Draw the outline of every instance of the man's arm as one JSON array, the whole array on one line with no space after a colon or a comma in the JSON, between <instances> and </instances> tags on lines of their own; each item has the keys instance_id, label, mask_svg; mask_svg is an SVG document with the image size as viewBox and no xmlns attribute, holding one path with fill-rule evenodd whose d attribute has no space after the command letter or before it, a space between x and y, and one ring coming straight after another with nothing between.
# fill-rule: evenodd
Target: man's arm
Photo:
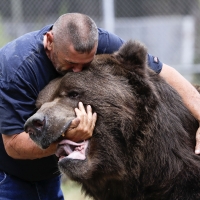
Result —
<instances>
[{"instance_id":1,"label":"man's arm","mask_svg":"<svg viewBox=\"0 0 200 200\"><path fill-rule=\"evenodd\" d=\"M44 150L42 149L34 143L26 132L23 132L19 134L9 135L2 134L3 141L4 145L6 151L9 156L15 159L35 159L49 156L54 154L56 150L57 146L57 143L51 144L50 147Z\"/></svg>"},{"instance_id":2,"label":"man's arm","mask_svg":"<svg viewBox=\"0 0 200 200\"><path fill-rule=\"evenodd\" d=\"M165 64L163 64L162 71L161 69L160 76L161 76L177 91L182 98L184 103L186 106L190 111L195 118L200 122L200 95L190 82L189 82L180 74L173 68ZM195 152L196 154L200 154L200 129L199 127L196 133L196 143Z\"/></svg>"}]
</instances>

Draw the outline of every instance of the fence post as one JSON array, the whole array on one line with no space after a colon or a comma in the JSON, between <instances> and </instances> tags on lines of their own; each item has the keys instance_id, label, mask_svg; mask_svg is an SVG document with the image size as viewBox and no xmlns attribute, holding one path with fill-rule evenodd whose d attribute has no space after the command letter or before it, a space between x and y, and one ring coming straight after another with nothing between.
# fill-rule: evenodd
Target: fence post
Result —
<instances>
[{"instance_id":1,"label":"fence post","mask_svg":"<svg viewBox=\"0 0 200 200\"><path fill-rule=\"evenodd\" d=\"M24 30L23 15L22 0L11 0L11 6L12 18L12 22L13 30L17 31L15 33L16 36L14 37L18 37L22 35L23 33L24 35Z\"/></svg>"},{"instance_id":2,"label":"fence post","mask_svg":"<svg viewBox=\"0 0 200 200\"><path fill-rule=\"evenodd\" d=\"M103 12L103 20L104 28L108 31L114 33L115 31L115 19L114 4L114 0L104 0L102 1L103 5L102 4Z\"/></svg>"}]
</instances>

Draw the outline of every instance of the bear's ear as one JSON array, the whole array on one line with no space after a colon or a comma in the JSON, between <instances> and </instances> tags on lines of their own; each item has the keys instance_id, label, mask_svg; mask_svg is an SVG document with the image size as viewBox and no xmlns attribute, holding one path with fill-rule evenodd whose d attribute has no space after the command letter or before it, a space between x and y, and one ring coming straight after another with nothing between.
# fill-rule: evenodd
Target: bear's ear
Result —
<instances>
[{"instance_id":1,"label":"bear's ear","mask_svg":"<svg viewBox=\"0 0 200 200\"><path fill-rule=\"evenodd\" d=\"M36 107L39 109L45 102L49 102L54 99L55 94L59 87L60 83L60 82L62 79L62 77L60 77L55 79L54 79L46 86L45 87L43 90L41 90L38 96L36 103Z\"/></svg>"},{"instance_id":2,"label":"bear's ear","mask_svg":"<svg viewBox=\"0 0 200 200\"><path fill-rule=\"evenodd\" d=\"M157 96L152 82L150 77L150 73L154 73L149 68L147 64L147 50L145 46L139 42L134 41L130 40L123 45L122 46L119 50L112 55L119 64L120 70L118 70L118 74L121 73L121 75L126 77L128 80L133 89L136 94L141 95L147 99L150 103L154 101L155 97L153 96Z\"/></svg>"},{"instance_id":3,"label":"bear's ear","mask_svg":"<svg viewBox=\"0 0 200 200\"><path fill-rule=\"evenodd\" d=\"M120 49L116 52L113 55L118 62L122 65L124 69L130 71L130 72L134 72L138 74L143 75L145 74L145 70L147 66L147 50L145 46L139 42L130 40L129 41L122 45Z\"/></svg>"}]
</instances>

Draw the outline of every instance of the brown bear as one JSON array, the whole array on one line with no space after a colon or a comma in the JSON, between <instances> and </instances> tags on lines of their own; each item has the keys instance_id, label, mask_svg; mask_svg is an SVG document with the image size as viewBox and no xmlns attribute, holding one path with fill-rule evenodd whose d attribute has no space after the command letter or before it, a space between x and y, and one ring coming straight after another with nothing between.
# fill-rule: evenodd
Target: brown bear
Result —
<instances>
[{"instance_id":1,"label":"brown bear","mask_svg":"<svg viewBox=\"0 0 200 200\"><path fill-rule=\"evenodd\" d=\"M37 103L38 111L28 119L25 125L25 130L38 145L45 149L51 143L57 140L61 140L56 154L60 157L58 164L61 172L65 174L71 179L80 183L85 194L98 200L195 200L200 199L200 157L194 154L195 138L198 123L186 108L177 92L147 66L147 49L139 42L128 41L118 51L111 55L97 55L89 67L78 73L70 72L64 76L53 81L40 93ZM98 117L93 135L89 140L76 143L62 138L62 134L66 131L71 121L75 117L74 110L80 100L85 105L91 105Z\"/></svg>"}]
</instances>

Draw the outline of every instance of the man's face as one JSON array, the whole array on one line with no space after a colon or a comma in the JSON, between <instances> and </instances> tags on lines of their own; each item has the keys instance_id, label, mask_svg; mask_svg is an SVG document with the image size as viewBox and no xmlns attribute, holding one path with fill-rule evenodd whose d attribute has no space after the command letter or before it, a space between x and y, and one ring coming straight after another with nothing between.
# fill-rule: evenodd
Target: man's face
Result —
<instances>
[{"instance_id":1,"label":"man's face","mask_svg":"<svg viewBox=\"0 0 200 200\"><path fill-rule=\"evenodd\" d=\"M79 72L85 67L89 65L92 61L96 52L97 48L97 45L95 45L95 46L90 53L80 53L76 51L75 50L73 46L71 45L68 47L66 52L56 48L55 44L50 53L50 58L53 64L56 69L60 74L64 74L68 71Z\"/></svg>"}]
</instances>

